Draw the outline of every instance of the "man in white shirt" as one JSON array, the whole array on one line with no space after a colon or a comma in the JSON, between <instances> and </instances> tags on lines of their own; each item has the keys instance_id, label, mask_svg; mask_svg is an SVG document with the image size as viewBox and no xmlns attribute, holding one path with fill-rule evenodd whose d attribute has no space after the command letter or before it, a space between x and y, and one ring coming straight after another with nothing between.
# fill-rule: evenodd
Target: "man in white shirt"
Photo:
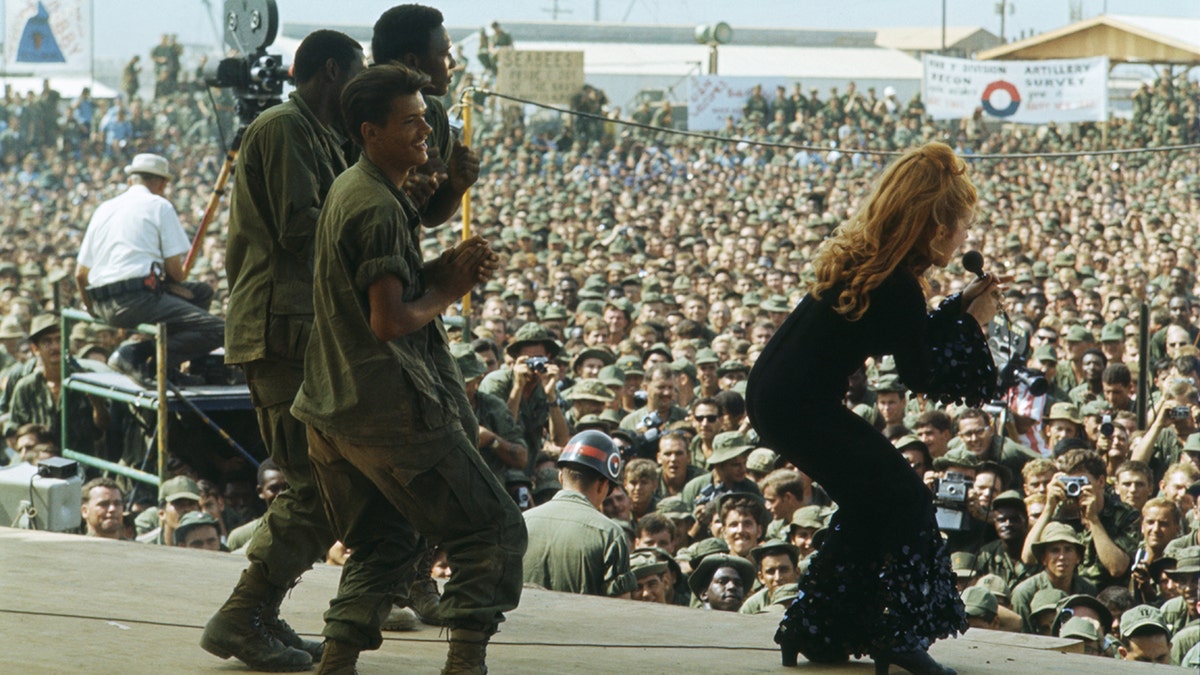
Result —
<instances>
[{"instance_id":1,"label":"man in white shirt","mask_svg":"<svg viewBox=\"0 0 1200 675\"><path fill-rule=\"evenodd\" d=\"M130 187L122 194L101 204L92 216L79 251L76 280L87 310L110 325L131 328L143 323L167 323L168 374L177 380L179 364L205 355L224 343L224 322L207 311L213 297L213 288L201 282L185 282L183 262L190 245L173 205L162 196L172 177L167 160L156 154L138 154L125 169ZM114 368L135 376L153 375L149 368L154 352L152 341L124 343L109 361Z\"/></svg>"}]
</instances>

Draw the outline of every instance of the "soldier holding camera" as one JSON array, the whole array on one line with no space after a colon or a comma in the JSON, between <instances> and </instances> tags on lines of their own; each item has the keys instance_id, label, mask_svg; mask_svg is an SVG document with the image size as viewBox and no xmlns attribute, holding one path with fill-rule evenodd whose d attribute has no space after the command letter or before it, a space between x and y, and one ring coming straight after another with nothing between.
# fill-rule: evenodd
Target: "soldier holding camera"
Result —
<instances>
[{"instance_id":1,"label":"soldier holding camera","mask_svg":"<svg viewBox=\"0 0 1200 675\"><path fill-rule=\"evenodd\" d=\"M544 327L531 321L521 327L505 350L512 363L487 375L479 386L479 391L497 397L506 402L511 413L521 427L528 454L527 474L532 474L532 463L543 445L547 428L552 443L562 446L569 438L568 425L561 407L557 387L561 374L560 366L553 360L562 348Z\"/></svg>"},{"instance_id":2,"label":"soldier holding camera","mask_svg":"<svg viewBox=\"0 0 1200 675\"><path fill-rule=\"evenodd\" d=\"M653 457L657 452L657 443L663 428L671 424L688 418L687 410L674 403L676 395L675 373L669 364L659 363L647 368L645 382L646 400L645 404L625 417L620 424L620 428L635 431L639 436L640 443L637 449L639 456Z\"/></svg>"},{"instance_id":3,"label":"soldier holding camera","mask_svg":"<svg viewBox=\"0 0 1200 675\"><path fill-rule=\"evenodd\" d=\"M1195 387L1187 382L1172 382L1166 390L1146 431L1131 447L1130 459L1144 462L1152 468L1154 481L1161 481L1169 466L1181 457L1182 441L1197 431L1196 422L1197 396Z\"/></svg>"},{"instance_id":4,"label":"soldier holding camera","mask_svg":"<svg viewBox=\"0 0 1200 675\"><path fill-rule=\"evenodd\" d=\"M1106 466L1102 457L1092 450L1071 450L1059 460L1060 471L1047 487L1045 510L1032 527L1027 537L1021 559L1027 564L1039 562L1034 552L1034 543L1040 541L1044 530L1054 521L1069 524L1079 535L1083 550L1078 572L1079 576L1099 587L1122 583L1128 572L1140 538L1139 524L1140 516L1135 510L1121 502L1106 484Z\"/></svg>"}]
</instances>

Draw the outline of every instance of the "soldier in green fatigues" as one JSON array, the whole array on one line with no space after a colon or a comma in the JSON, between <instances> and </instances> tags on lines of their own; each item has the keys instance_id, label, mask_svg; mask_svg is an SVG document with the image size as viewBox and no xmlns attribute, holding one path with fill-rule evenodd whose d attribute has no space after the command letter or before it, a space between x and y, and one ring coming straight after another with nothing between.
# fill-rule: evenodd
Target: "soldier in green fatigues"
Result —
<instances>
[{"instance_id":1,"label":"soldier in green fatigues","mask_svg":"<svg viewBox=\"0 0 1200 675\"><path fill-rule=\"evenodd\" d=\"M681 493L687 483L703 474L702 466L698 466L692 461L686 437L682 434L672 433L659 438L657 460L660 467L660 480L657 492L658 499Z\"/></svg>"},{"instance_id":2,"label":"soldier in green fatigues","mask_svg":"<svg viewBox=\"0 0 1200 675\"><path fill-rule=\"evenodd\" d=\"M1096 452L1081 449L1069 451L1059 459L1059 465L1067 477L1086 480L1077 497L1068 497L1062 480L1052 480L1047 487L1047 500L1044 512L1031 527L1026 542L1036 541L1050 521L1064 521L1077 530L1084 549L1077 575L1098 588L1127 583L1129 569L1141 537L1140 526L1141 515L1131 507L1121 502L1114 491L1105 482L1106 465ZM1024 557L1026 564L1036 561L1029 553L1030 546L1027 542Z\"/></svg>"},{"instance_id":3,"label":"soldier in green fatigues","mask_svg":"<svg viewBox=\"0 0 1200 675\"><path fill-rule=\"evenodd\" d=\"M524 516L529 534L529 545L524 557L524 581L554 591L614 597L629 596L637 587L637 580L631 569L628 542L623 529L601 511L603 500L621 480L623 464L619 453L608 436L599 431L583 431L569 440L557 462L563 488L548 502L526 512Z\"/></svg>"},{"instance_id":4,"label":"soldier in green fatigues","mask_svg":"<svg viewBox=\"0 0 1200 675\"><path fill-rule=\"evenodd\" d=\"M737 612L754 582L755 576L754 564L738 556L721 553L715 553L702 558L689 578L689 586L695 599L699 600L699 607L708 610Z\"/></svg>"},{"instance_id":5,"label":"soldier in green fatigues","mask_svg":"<svg viewBox=\"0 0 1200 675\"><path fill-rule=\"evenodd\" d=\"M1033 570L1022 562L1021 555L1023 543L1028 529L1028 519L1026 505L1016 490L1010 490L997 495L992 502L993 523L999 538L985 545L978 551L978 568L1001 578L1005 585L1005 594L1009 593L1020 582L1032 574Z\"/></svg>"},{"instance_id":6,"label":"soldier in green fatigues","mask_svg":"<svg viewBox=\"0 0 1200 675\"><path fill-rule=\"evenodd\" d=\"M442 101L449 91L451 78L457 64L452 53L449 35L443 24L444 18L438 9L416 4L406 4L393 7L383 13L372 28L371 51L376 64L402 64L426 75L429 80L422 92L426 100L425 120L431 129L426 141L427 157L424 163L407 174L402 187L416 206L419 222L426 227L437 227L449 220L458 209L464 194L479 179L479 160L472 150L452 134L448 116ZM409 605L428 622L439 600L437 583L431 577L433 550L427 546L413 582L407 593L398 594L397 603ZM478 436L471 404L462 396L456 401L469 437ZM527 445L528 453L532 458L541 447ZM447 378L457 377L452 370L440 373Z\"/></svg>"},{"instance_id":7,"label":"soldier in green fatigues","mask_svg":"<svg viewBox=\"0 0 1200 675\"><path fill-rule=\"evenodd\" d=\"M494 396L478 391L480 381L486 373L486 365L468 343L455 343L451 347L464 382L466 394L478 421L479 431L479 451L485 462L502 483L505 475L512 468L523 472L527 462L527 452L518 427L505 403Z\"/></svg>"},{"instance_id":8,"label":"soldier in green fatigues","mask_svg":"<svg viewBox=\"0 0 1200 675\"><path fill-rule=\"evenodd\" d=\"M543 445L545 428L549 430L552 442L560 445L568 439L567 425L555 387L559 377L559 367L552 362L547 362L535 370L528 363L530 358L555 358L561 348L546 329L535 323L526 323L519 329L505 350L513 363L487 375L478 390L504 400L510 411L521 427L529 457L526 469L527 473L532 471L532 464Z\"/></svg>"},{"instance_id":9,"label":"soldier in green fatigues","mask_svg":"<svg viewBox=\"0 0 1200 675\"><path fill-rule=\"evenodd\" d=\"M751 550L751 556L756 568L757 578L761 588L746 598L738 612L745 614L754 614L766 611L767 607L776 603L781 589L788 584L795 584L798 580L799 548L780 540L769 540Z\"/></svg>"},{"instance_id":10,"label":"soldier in green fatigues","mask_svg":"<svg viewBox=\"0 0 1200 675\"><path fill-rule=\"evenodd\" d=\"M274 462L268 458L260 464L257 472L256 481L257 496L266 504L268 512L275 499L289 487L285 477ZM260 516L231 530L226 538L226 546L232 551L237 552L251 542L254 533L264 517Z\"/></svg>"},{"instance_id":11,"label":"soldier in green fatigues","mask_svg":"<svg viewBox=\"0 0 1200 675\"><path fill-rule=\"evenodd\" d=\"M581 430L577 428L579 420L586 416L598 416L604 412L607 404L613 401L615 397L605 384L597 379L580 379L564 394L571 404L571 408L566 414L566 421L573 432Z\"/></svg>"},{"instance_id":12,"label":"soldier in green fatigues","mask_svg":"<svg viewBox=\"0 0 1200 675\"><path fill-rule=\"evenodd\" d=\"M62 355L62 338L58 316L51 314L41 314L34 317L31 323L30 345L34 355L30 361L37 366L18 380L13 390L9 410L9 422L16 428L29 424L41 424L52 430L60 448L66 448L92 454L96 440L108 426L108 408L99 397L74 395L65 398L62 393L63 368ZM67 405L67 439L58 438L62 423L62 408ZM79 367L68 365L68 372L72 372Z\"/></svg>"},{"instance_id":13,"label":"soldier in green fatigues","mask_svg":"<svg viewBox=\"0 0 1200 675\"><path fill-rule=\"evenodd\" d=\"M305 38L296 52L296 89L287 101L264 112L245 130L234 179L226 266L230 287L228 322L239 330L226 331L226 363L242 364L268 455L286 478L287 488L271 502L245 551L250 563L226 604L209 620L200 645L216 655L232 655L255 668L296 667L320 658L321 644L302 639L276 618L284 595L316 561L322 560L335 540L313 478L304 425L289 412L304 377L304 357L313 325L313 249L319 214L334 181L346 168L344 125L338 103L345 84L363 68L364 58L357 41L336 31L318 31ZM265 611L257 611L271 638L253 630L258 597L265 599Z\"/></svg>"},{"instance_id":14,"label":"soldier in green fatigues","mask_svg":"<svg viewBox=\"0 0 1200 675\"><path fill-rule=\"evenodd\" d=\"M431 80L424 90L427 105L425 118L431 129L428 141L428 160L406 178L404 188L417 206L421 223L427 227L435 227L448 221L460 206L463 195L477 180L479 173L479 159L471 149L452 134L447 113L441 100L449 91L451 77L456 65L451 49L450 37L443 25L443 15L437 9L414 4L395 6L384 12L374 25L371 46L375 64L397 63L425 73Z\"/></svg>"},{"instance_id":15,"label":"soldier in green fatigues","mask_svg":"<svg viewBox=\"0 0 1200 675\"><path fill-rule=\"evenodd\" d=\"M737 432L724 432L716 436L713 454L709 457L707 465L710 471L688 482L680 495L686 504L691 507L706 503L729 492L747 492L761 497L761 492L757 484L746 477L745 458L754 448L743 435Z\"/></svg>"},{"instance_id":16,"label":"soldier in green fatigues","mask_svg":"<svg viewBox=\"0 0 1200 675\"><path fill-rule=\"evenodd\" d=\"M647 392L647 405L630 412L622 421L619 427L643 434L654 424L646 424L647 417L655 413L658 419L656 428L662 429L674 422L686 420L688 416L686 409L674 404L676 393L675 374L669 364L654 364L646 370L644 386Z\"/></svg>"},{"instance_id":17,"label":"soldier in green fatigues","mask_svg":"<svg viewBox=\"0 0 1200 675\"><path fill-rule=\"evenodd\" d=\"M702 398L693 402L691 406L691 417L697 432L695 436L690 443L691 459L692 465L698 469L703 470L712 451L712 444L717 434L724 430L724 416L720 404L713 398Z\"/></svg>"},{"instance_id":18,"label":"soldier in green fatigues","mask_svg":"<svg viewBox=\"0 0 1200 675\"><path fill-rule=\"evenodd\" d=\"M1178 549L1173 555L1175 566L1165 572L1181 591L1179 595L1163 603L1161 607L1164 621L1172 638L1189 626L1200 626L1196 608L1197 583L1200 578L1200 547L1192 546Z\"/></svg>"},{"instance_id":19,"label":"soldier in green fatigues","mask_svg":"<svg viewBox=\"0 0 1200 675\"><path fill-rule=\"evenodd\" d=\"M1062 336L1062 340L1068 352L1068 359L1059 361L1056 373L1056 386L1067 393L1084 382L1081 366L1081 360L1084 352L1093 347L1096 342L1093 334L1081 325L1071 325ZM1059 257L1065 254L1061 252L1056 255L1055 267L1060 266Z\"/></svg>"},{"instance_id":20,"label":"soldier in green fatigues","mask_svg":"<svg viewBox=\"0 0 1200 675\"><path fill-rule=\"evenodd\" d=\"M667 597L669 588L664 577L668 573L669 565L665 560L660 560L654 549L643 548L634 551L630 559L630 566L637 582L637 589L633 593L633 600L662 604L667 604Z\"/></svg>"},{"instance_id":21,"label":"soldier in green fatigues","mask_svg":"<svg viewBox=\"0 0 1200 675\"><path fill-rule=\"evenodd\" d=\"M1170 648L1169 639L1170 635L1161 611L1152 605L1142 604L1128 609L1120 616L1118 636L1120 641L1116 657L1124 660L1165 664L1170 663ZM1198 663L1189 666L1197 667ZM1190 664L1178 663L1186 666Z\"/></svg>"},{"instance_id":22,"label":"soldier in green fatigues","mask_svg":"<svg viewBox=\"0 0 1200 675\"><path fill-rule=\"evenodd\" d=\"M1017 585L1012 594L1013 609L1024 619L1024 632L1035 632L1031 617L1033 613L1032 601L1037 592L1051 587L1067 594L1080 594L1095 595L1098 591L1093 584L1081 578L1077 571L1079 561L1083 555L1084 547L1080 539L1066 523L1050 523L1040 533L1040 537L1032 544L1033 554L1043 566L1042 571Z\"/></svg>"},{"instance_id":23,"label":"soldier in green fatigues","mask_svg":"<svg viewBox=\"0 0 1200 675\"><path fill-rule=\"evenodd\" d=\"M314 261L314 328L305 360L305 378L291 412L308 426L309 451L315 477L334 532L353 553L344 565L338 596L325 614L323 670L351 672L361 649L376 649L381 643L380 625L398 587L411 581L414 562L425 551L421 537L444 551L454 572L432 617L451 628L447 671L484 670L485 646L506 612L518 605L521 588L521 559L527 536L519 510L478 454L474 417L459 402L467 399L439 316L477 283L491 278L499 261L480 238L469 239L426 264L418 247L416 208L401 187L409 171L427 160L425 140L429 132L421 90L429 78L405 67L386 65L367 69L346 86L341 100L347 128L363 151L362 158L334 182L318 222Z\"/></svg>"},{"instance_id":24,"label":"soldier in green fatigues","mask_svg":"<svg viewBox=\"0 0 1200 675\"><path fill-rule=\"evenodd\" d=\"M969 408L961 411L956 417L958 435L950 441L946 457L957 459L971 455L980 462L993 461L1006 467L1015 476L1019 475L1025 463L1041 456L1025 446L1001 435L995 433L990 416L985 411L975 408Z\"/></svg>"}]
</instances>

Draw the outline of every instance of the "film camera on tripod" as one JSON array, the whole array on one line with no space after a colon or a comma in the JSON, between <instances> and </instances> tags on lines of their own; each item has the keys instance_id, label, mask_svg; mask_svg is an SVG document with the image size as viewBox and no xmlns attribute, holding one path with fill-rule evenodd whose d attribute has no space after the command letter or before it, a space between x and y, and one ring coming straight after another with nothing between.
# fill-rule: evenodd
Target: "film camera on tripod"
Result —
<instances>
[{"instance_id":1,"label":"film camera on tripod","mask_svg":"<svg viewBox=\"0 0 1200 675\"><path fill-rule=\"evenodd\" d=\"M247 125L266 109L281 102L283 86L290 76L281 56L267 53L267 49L276 39L279 22L276 0L226 0L224 5L225 43L238 52L239 56L224 58L204 76L208 86L231 89L237 101L236 110L242 127Z\"/></svg>"}]
</instances>

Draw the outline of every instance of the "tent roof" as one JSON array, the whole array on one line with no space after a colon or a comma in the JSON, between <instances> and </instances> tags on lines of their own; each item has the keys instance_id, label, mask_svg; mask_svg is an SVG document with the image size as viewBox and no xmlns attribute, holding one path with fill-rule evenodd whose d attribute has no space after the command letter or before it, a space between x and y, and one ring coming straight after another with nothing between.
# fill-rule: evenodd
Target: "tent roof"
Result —
<instances>
[{"instance_id":1,"label":"tent roof","mask_svg":"<svg viewBox=\"0 0 1200 675\"><path fill-rule=\"evenodd\" d=\"M909 51L939 51L942 47L942 31L940 27L929 27L911 26L909 27L888 27L876 29L876 44L883 47ZM979 26L947 26L946 31L946 47L951 49L961 42L981 32L991 34Z\"/></svg>"},{"instance_id":2,"label":"tent roof","mask_svg":"<svg viewBox=\"0 0 1200 675\"><path fill-rule=\"evenodd\" d=\"M1148 17L1121 15L1101 15L1083 21L977 54L978 60L1005 59L1040 59L1106 56L1114 63L1130 62L1192 64L1200 63L1200 19L1192 19L1169 17Z\"/></svg>"},{"instance_id":3,"label":"tent roof","mask_svg":"<svg viewBox=\"0 0 1200 675\"><path fill-rule=\"evenodd\" d=\"M51 87L65 98L72 99L79 97L84 87L90 88L93 99L110 99L118 97L118 91L88 76L56 75L30 76L5 77L0 80L4 85L10 85L15 92L23 94L30 91L40 93L43 88L43 81L48 79Z\"/></svg>"}]
</instances>

